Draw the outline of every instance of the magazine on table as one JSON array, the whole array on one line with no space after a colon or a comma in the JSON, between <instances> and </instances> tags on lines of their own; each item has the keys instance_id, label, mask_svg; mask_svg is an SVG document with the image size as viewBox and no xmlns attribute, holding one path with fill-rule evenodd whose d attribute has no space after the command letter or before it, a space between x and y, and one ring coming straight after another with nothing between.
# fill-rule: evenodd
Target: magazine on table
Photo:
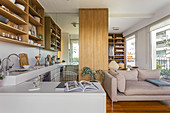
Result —
<instances>
[{"instance_id":1,"label":"magazine on table","mask_svg":"<svg viewBox=\"0 0 170 113\"><path fill-rule=\"evenodd\" d=\"M66 82L65 85L65 91L67 92L80 91L84 92L86 90L98 90L98 87L91 82L87 81L79 81L81 82L73 81L68 81L70 82Z\"/></svg>"}]
</instances>

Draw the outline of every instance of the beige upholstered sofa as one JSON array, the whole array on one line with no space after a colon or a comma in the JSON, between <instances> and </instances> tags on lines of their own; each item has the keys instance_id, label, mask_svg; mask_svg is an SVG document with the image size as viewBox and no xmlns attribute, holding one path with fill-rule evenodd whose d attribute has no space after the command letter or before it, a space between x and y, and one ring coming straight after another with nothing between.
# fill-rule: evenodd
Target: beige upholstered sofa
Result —
<instances>
[{"instance_id":1,"label":"beige upholstered sofa","mask_svg":"<svg viewBox=\"0 0 170 113\"><path fill-rule=\"evenodd\" d=\"M155 79L159 79L160 77L160 70L141 70L125 71L121 71L115 72L112 70L108 71L105 71L105 78L103 84L104 88L113 102L122 101L149 101L170 100L170 86L167 86L159 87L153 84L146 81L144 80L150 78Z\"/></svg>"}]
</instances>

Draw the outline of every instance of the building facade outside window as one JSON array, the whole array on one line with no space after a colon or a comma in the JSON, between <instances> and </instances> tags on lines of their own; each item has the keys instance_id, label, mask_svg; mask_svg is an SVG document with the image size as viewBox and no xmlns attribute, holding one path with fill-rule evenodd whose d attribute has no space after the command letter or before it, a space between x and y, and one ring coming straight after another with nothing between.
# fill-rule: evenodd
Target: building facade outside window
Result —
<instances>
[{"instance_id":1,"label":"building facade outside window","mask_svg":"<svg viewBox=\"0 0 170 113\"><path fill-rule=\"evenodd\" d=\"M79 40L77 39L72 39L70 40L71 50L71 62L74 63L78 63L79 61Z\"/></svg>"},{"instance_id":2,"label":"building facade outside window","mask_svg":"<svg viewBox=\"0 0 170 113\"><path fill-rule=\"evenodd\" d=\"M163 77L170 78L170 25L165 25L167 26L162 27L151 32L152 44L152 69L161 69L161 74Z\"/></svg>"},{"instance_id":3,"label":"building facade outside window","mask_svg":"<svg viewBox=\"0 0 170 113\"><path fill-rule=\"evenodd\" d=\"M135 35L131 36L127 38L126 39L126 66L130 65L131 66L136 66L135 61L136 57L135 59Z\"/></svg>"}]
</instances>

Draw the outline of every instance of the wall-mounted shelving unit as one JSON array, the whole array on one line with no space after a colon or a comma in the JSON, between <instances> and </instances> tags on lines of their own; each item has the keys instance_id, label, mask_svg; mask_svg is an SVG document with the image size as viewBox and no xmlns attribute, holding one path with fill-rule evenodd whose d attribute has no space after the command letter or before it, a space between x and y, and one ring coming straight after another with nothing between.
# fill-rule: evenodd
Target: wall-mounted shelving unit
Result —
<instances>
[{"instance_id":1,"label":"wall-mounted shelving unit","mask_svg":"<svg viewBox=\"0 0 170 113\"><path fill-rule=\"evenodd\" d=\"M4 23L0 22L0 41L2 41L22 45L34 47L38 47L43 48L44 46L45 41L44 37L44 9L41 5L37 0L16 0L14 4L11 0L0 0L0 5L1 3L0 10L0 15L10 20L6 23ZM15 4L20 4L22 5L26 8L23 10Z\"/></svg>"},{"instance_id":2,"label":"wall-mounted shelving unit","mask_svg":"<svg viewBox=\"0 0 170 113\"><path fill-rule=\"evenodd\" d=\"M108 44L109 44L108 47L109 47L108 50L109 53L108 54L109 59L108 57L109 62L108 60L109 63L114 60L119 64L121 63L123 69L124 66L124 69L126 65L125 56L125 38L124 38L122 33L109 33Z\"/></svg>"},{"instance_id":3,"label":"wall-mounted shelving unit","mask_svg":"<svg viewBox=\"0 0 170 113\"><path fill-rule=\"evenodd\" d=\"M61 51L61 29L54 20L50 17L45 17L45 24L46 22L45 26L45 30L46 28L45 33L46 38L45 45L45 49L53 51Z\"/></svg>"}]
</instances>

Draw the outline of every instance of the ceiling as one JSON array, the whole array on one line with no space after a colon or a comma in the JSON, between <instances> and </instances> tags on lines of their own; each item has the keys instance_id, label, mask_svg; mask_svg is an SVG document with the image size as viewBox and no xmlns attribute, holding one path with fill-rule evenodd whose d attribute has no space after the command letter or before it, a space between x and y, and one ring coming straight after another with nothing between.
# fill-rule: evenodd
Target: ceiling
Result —
<instances>
[{"instance_id":1,"label":"ceiling","mask_svg":"<svg viewBox=\"0 0 170 113\"><path fill-rule=\"evenodd\" d=\"M170 4L170 0L47 0L39 0L40 2L44 7L46 12L55 13L78 13L78 9L81 8L109 8L109 32L119 32L123 32L134 25L140 21L144 19L153 18L151 17L155 14L154 13L168 4ZM118 27L121 29L117 31L113 31L112 28L112 27Z\"/></svg>"},{"instance_id":2,"label":"ceiling","mask_svg":"<svg viewBox=\"0 0 170 113\"><path fill-rule=\"evenodd\" d=\"M79 33L79 26L80 25L76 24L75 28L72 23L79 23L79 15L74 13L75 14L71 13L66 13L62 14L58 13L46 13L47 16L51 16L61 28L62 33L77 34Z\"/></svg>"}]
</instances>

